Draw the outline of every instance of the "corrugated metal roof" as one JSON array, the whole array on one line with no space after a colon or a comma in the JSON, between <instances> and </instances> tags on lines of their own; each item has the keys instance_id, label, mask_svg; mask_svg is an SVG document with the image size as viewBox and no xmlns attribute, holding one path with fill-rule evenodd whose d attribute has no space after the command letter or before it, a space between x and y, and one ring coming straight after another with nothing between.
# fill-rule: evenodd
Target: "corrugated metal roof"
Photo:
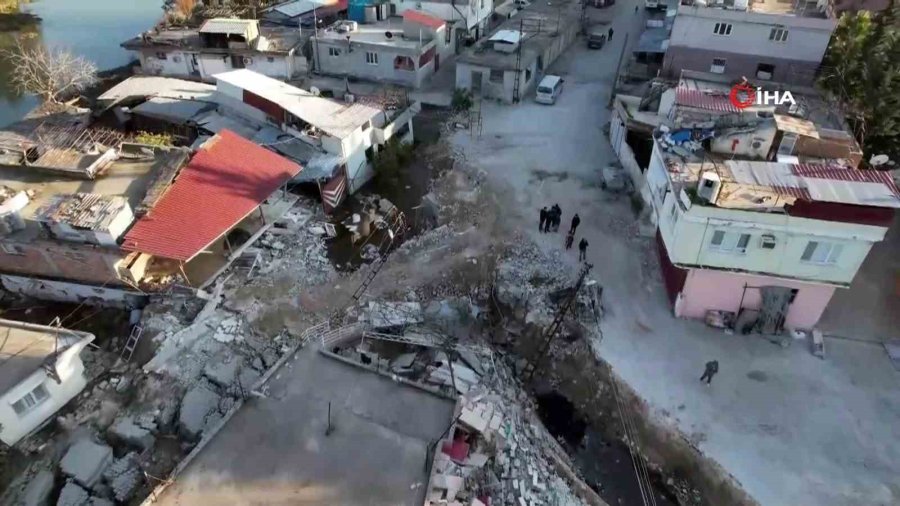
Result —
<instances>
[{"instance_id":1,"label":"corrugated metal roof","mask_svg":"<svg viewBox=\"0 0 900 506\"><path fill-rule=\"evenodd\" d=\"M445 25L445 21L441 19L420 11L410 9L403 12L403 18L405 22L411 22L420 24L435 29L437 29Z\"/></svg>"},{"instance_id":2,"label":"corrugated metal roof","mask_svg":"<svg viewBox=\"0 0 900 506\"><path fill-rule=\"evenodd\" d=\"M101 102L117 102L131 98L156 97L209 100L215 91L215 85L172 78L151 76L132 76L105 92L97 100Z\"/></svg>"},{"instance_id":3,"label":"corrugated metal roof","mask_svg":"<svg viewBox=\"0 0 900 506\"><path fill-rule=\"evenodd\" d=\"M178 123L185 122L202 112L214 108L215 104L201 101L177 99L161 97L154 97L141 104L132 108L131 111L137 114L159 118Z\"/></svg>"},{"instance_id":4,"label":"corrugated metal roof","mask_svg":"<svg viewBox=\"0 0 900 506\"><path fill-rule=\"evenodd\" d=\"M137 251L159 257L183 261L189 261L255 210L261 202L301 170L300 166L227 130L223 130L204 145L177 177L172 186L149 213L137 222L125 237L122 248L128 251Z\"/></svg>"},{"instance_id":5,"label":"corrugated metal roof","mask_svg":"<svg viewBox=\"0 0 900 506\"><path fill-rule=\"evenodd\" d=\"M736 113L740 111L730 100L727 94L709 93L702 90L698 90L679 87L676 90L676 104L678 105L714 111L723 112Z\"/></svg>"},{"instance_id":6,"label":"corrugated metal roof","mask_svg":"<svg viewBox=\"0 0 900 506\"><path fill-rule=\"evenodd\" d=\"M67 194L56 195L44 206L34 214L37 221L53 223L64 223L76 228L91 230L107 230L115 218L129 207L127 199L121 196L111 196L88 193Z\"/></svg>"},{"instance_id":7,"label":"corrugated metal roof","mask_svg":"<svg viewBox=\"0 0 900 506\"><path fill-rule=\"evenodd\" d=\"M502 42L513 44L517 43L521 40L522 34L519 30L500 30L489 38L489 41Z\"/></svg>"}]
</instances>

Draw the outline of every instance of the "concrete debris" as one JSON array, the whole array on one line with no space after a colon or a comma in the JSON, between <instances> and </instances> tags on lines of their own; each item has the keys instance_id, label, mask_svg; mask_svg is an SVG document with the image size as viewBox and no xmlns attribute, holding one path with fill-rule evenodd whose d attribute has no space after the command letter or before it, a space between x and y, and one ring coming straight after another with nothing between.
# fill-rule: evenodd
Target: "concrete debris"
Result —
<instances>
[{"instance_id":1,"label":"concrete debris","mask_svg":"<svg viewBox=\"0 0 900 506\"><path fill-rule=\"evenodd\" d=\"M122 458L114 461L102 475L111 488L115 499L120 502L125 502L132 497L143 481L143 474L137 463L137 454L133 453L129 453Z\"/></svg>"},{"instance_id":2,"label":"concrete debris","mask_svg":"<svg viewBox=\"0 0 900 506\"><path fill-rule=\"evenodd\" d=\"M459 393L466 393L474 386L480 382L480 377L475 371L465 366L459 362L452 362L452 372L445 356L444 357L443 363L438 367L432 371L428 377L427 381L431 383L441 384L449 386L453 386L455 380L455 387Z\"/></svg>"},{"instance_id":3,"label":"concrete debris","mask_svg":"<svg viewBox=\"0 0 900 506\"><path fill-rule=\"evenodd\" d=\"M225 355L218 360L212 360L206 364L204 371L204 375L213 383L220 387L226 389L232 385L237 377L238 373L241 369L241 359Z\"/></svg>"},{"instance_id":4,"label":"concrete debris","mask_svg":"<svg viewBox=\"0 0 900 506\"><path fill-rule=\"evenodd\" d=\"M45 469L37 472L31 479L20 496L18 504L22 506L43 506L47 504L54 487L54 474L50 471Z\"/></svg>"},{"instance_id":5,"label":"concrete debris","mask_svg":"<svg viewBox=\"0 0 900 506\"><path fill-rule=\"evenodd\" d=\"M71 481L67 481L65 486L62 489L57 501L57 506L90 506L90 494L83 488Z\"/></svg>"},{"instance_id":6,"label":"concrete debris","mask_svg":"<svg viewBox=\"0 0 900 506\"><path fill-rule=\"evenodd\" d=\"M186 438L190 440L195 440L199 438L206 424L206 420L208 415L218 408L220 396L204 384L200 384L188 391L182 400L179 416L178 428L180 433Z\"/></svg>"},{"instance_id":7,"label":"concrete debris","mask_svg":"<svg viewBox=\"0 0 900 506\"><path fill-rule=\"evenodd\" d=\"M415 361L418 353L408 353L400 355L392 360L390 366L393 371L397 372L401 372L410 369Z\"/></svg>"},{"instance_id":8,"label":"concrete debris","mask_svg":"<svg viewBox=\"0 0 900 506\"><path fill-rule=\"evenodd\" d=\"M134 418L130 417L123 417L115 422L108 430L108 434L114 439L130 446L144 450L152 448L154 444L155 439L148 429L146 429L136 424Z\"/></svg>"},{"instance_id":9,"label":"concrete debris","mask_svg":"<svg viewBox=\"0 0 900 506\"><path fill-rule=\"evenodd\" d=\"M365 314L365 318L371 327L376 328L382 328L422 323L424 319L421 304L417 302L382 302L370 301Z\"/></svg>"},{"instance_id":10,"label":"concrete debris","mask_svg":"<svg viewBox=\"0 0 900 506\"><path fill-rule=\"evenodd\" d=\"M213 338L220 343L230 343L237 339L239 340L243 338L239 334L241 331L241 323L237 317L231 317L222 321L216 329L213 335Z\"/></svg>"},{"instance_id":11,"label":"concrete debris","mask_svg":"<svg viewBox=\"0 0 900 506\"><path fill-rule=\"evenodd\" d=\"M86 438L78 441L70 447L60 463L62 473L72 478L79 484L90 489L100 478L103 472L113 459L112 450L109 446L96 443Z\"/></svg>"}]
</instances>

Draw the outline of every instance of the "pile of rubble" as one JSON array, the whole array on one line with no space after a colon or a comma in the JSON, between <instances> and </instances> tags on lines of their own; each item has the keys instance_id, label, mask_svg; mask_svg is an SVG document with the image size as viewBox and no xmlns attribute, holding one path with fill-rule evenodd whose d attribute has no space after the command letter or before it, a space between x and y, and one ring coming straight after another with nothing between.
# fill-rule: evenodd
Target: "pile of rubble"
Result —
<instances>
[{"instance_id":1,"label":"pile of rubble","mask_svg":"<svg viewBox=\"0 0 900 506\"><path fill-rule=\"evenodd\" d=\"M456 423L436 447L431 477L425 505L451 504L478 506L489 504L504 504L525 506L550 504L564 506L582 505L586 502L574 493L571 485L559 475L562 468L568 470L567 479L578 480L567 463L568 459L534 414L527 396L515 383L507 371L501 366L494 369L490 379L472 388L459 398Z\"/></svg>"}]
</instances>

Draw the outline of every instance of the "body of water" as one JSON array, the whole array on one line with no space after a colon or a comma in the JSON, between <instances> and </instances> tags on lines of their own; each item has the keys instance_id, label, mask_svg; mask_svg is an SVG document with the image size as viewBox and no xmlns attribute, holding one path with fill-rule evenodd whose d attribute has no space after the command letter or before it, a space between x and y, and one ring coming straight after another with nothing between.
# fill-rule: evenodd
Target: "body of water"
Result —
<instances>
[{"instance_id":1,"label":"body of water","mask_svg":"<svg viewBox=\"0 0 900 506\"><path fill-rule=\"evenodd\" d=\"M100 70L118 67L130 61L133 57L119 46L123 41L151 28L162 15L162 0L35 0L21 7L22 12L30 12L42 19L35 27L27 27L19 32L0 32L0 50L7 49L14 44L16 35L33 38L50 47L61 47L92 60ZM4 62L0 60L0 126L19 120L39 103L36 97L19 95L10 85L9 79L12 69Z\"/></svg>"}]
</instances>

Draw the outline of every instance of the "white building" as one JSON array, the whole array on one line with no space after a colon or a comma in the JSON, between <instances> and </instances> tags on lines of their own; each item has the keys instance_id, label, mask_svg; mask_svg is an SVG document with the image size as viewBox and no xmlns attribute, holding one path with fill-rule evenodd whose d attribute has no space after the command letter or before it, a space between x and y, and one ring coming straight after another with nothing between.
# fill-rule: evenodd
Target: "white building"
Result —
<instances>
[{"instance_id":1,"label":"white building","mask_svg":"<svg viewBox=\"0 0 900 506\"><path fill-rule=\"evenodd\" d=\"M455 87L469 91L476 97L494 98L507 103L517 103L528 95L549 67L577 37L581 27L581 4L570 0L563 0L557 3L547 4L536 2L529 5L517 16L505 22L488 38L467 49L457 59Z\"/></svg>"},{"instance_id":2,"label":"white building","mask_svg":"<svg viewBox=\"0 0 900 506\"><path fill-rule=\"evenodd\" d=\"M215 76L217 83L216 99L223 109L253 121L272 125L313 147L337 158L344 173L349 192L353 193L374 176L372 161L382 146L395 136L403 142L413 142L412 118L419 110L418 102L404 108L354 100L342 101L320 97L306 91L249 70L238 70Z\"/></svg>"},{"instance_id":3,"label":"white building","mask_svg":"<svg viewBox=\"0 0 900 506\"><path fill-rule=\"evenodd\" d=\"M442 62L446 63L454 54L450 39L450 33L444 20L417 11L409 10L404 12L402 18L391 18L376 23L360 24L354 21L342 21L318 32L312 40L312 54L317 72L328 75L345 76L366 80L391 83L417 88L429 77L439 70Z\"/></svg>"},{"instance_id":4,"label":"white building","mask_svg":"<svg viewBox=\"0 0 900 506\"><path fill-rule=\"evenodd\" d=\"M464 1L444 0L417 1L409 0L390 0L395 12L400 13L410 9L417 10L446 21L450 26L449 40L454 41L455 50L459 51L466 40L475 41L487 33L488 25L494 6L492 0L468 0Z\"/></svg>"},{"instance_id":5,"label":"white building","mask_svg":"<svg viewBox=\"0 0 900 506\"><path fill-rule=\"evenodd\" d=\"M659 252L665 282L677 316L703 319L711 309L741 315L771 315L769 333L787 328L808 329L814 328L835 290L848 287L874 244L882 240L900 203L900 191L888 173L860 170L844 165L842 160L826 160L815 163L795 159L794 163L742 160L696 151L689 140L676 145L672 134L657 132L645 180L658 227ZM774 313L762 309L766 303L778 308Z\"/></svg>"},{"instance_id":6,"label":"white building","mask_svg":"<svg viewBox=\"0 0 900 506\"><path fill-rule=\"evenodd\" d=\"M32 432L39 428L61 408L85 388L84 366L80 356L81 351L94 339L94 335L58 328L0 319L0 364L0 440L9 445L13 445Z\"/></svg>"},{"instance_id":7,"label":"white building","mask_svg":"<svg viewBox=\"0 0 900 506\"><path fill-rule=\"evenodd\" d=\"M216 18L207 20L200 29L170 29L149 31L123 43L122 47L137 52L143 74L150 75L199 79L210 82L213 75L235 69L249 69L268 76L284 80L288 80L306 72L306 59L302 54L302 47L308 37L297 28L260 27L258 20Z\"/></svg>"}]
</instances>

